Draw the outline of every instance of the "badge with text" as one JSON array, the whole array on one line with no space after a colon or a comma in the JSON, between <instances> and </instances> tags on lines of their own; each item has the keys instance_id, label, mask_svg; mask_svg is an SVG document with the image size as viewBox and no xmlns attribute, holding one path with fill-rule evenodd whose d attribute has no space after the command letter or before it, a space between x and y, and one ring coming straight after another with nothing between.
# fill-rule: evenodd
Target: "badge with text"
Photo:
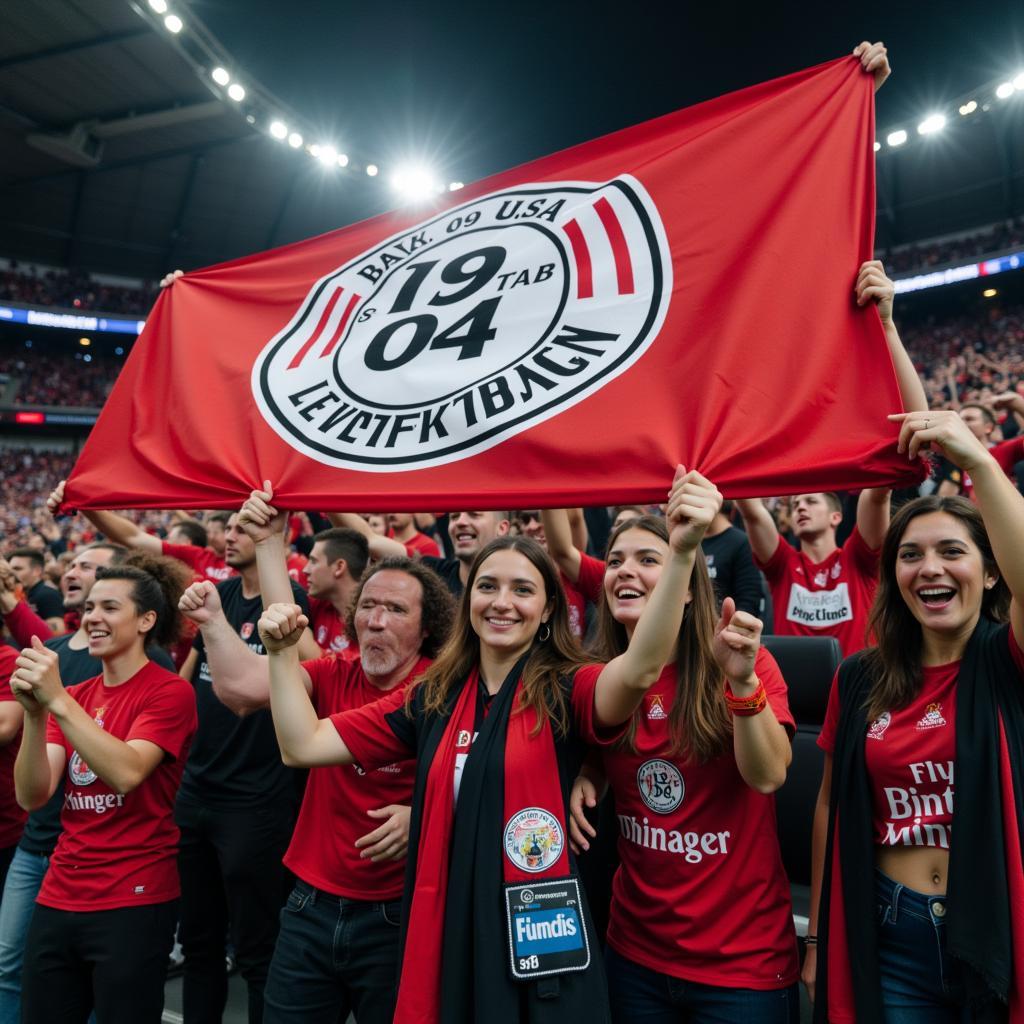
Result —
<instances>
[{"instance_id":1,"label":"badge with text","mask_svg":"<svg viewBox=\"0 0 1024 1024\"><path fill-rule=\"evenodd\" d=\"M578 880L572 876L563 879L507 885L505 891L511 973L516 980L526 980L549 975L585 970L590 964L590 948L583 913Z\"/></svg>"},{"instance_id":2,"label":"badge with text","mask_svg":"<svg viewBox=\"0 0 1024 1024\"><path fill-rule=\"evenodd\" d=\"M323 464L380 472L436 466L472 456L571 407L621 374L647 350L664 322L671 290L671 263L665 232L654 204L638 181L625 174L607 183L565 182L532 183L485 195L426 220L364 252L316 282L287 326L268 343L252 368L252 392L267 423L294 448Z\"/></svg>"},{"instance_id":3,"label":"badge with text","mask_svg":"<svg viewBox=\"0 0 1024 1024\"><path fill-rule=\"evenodd\" d=\"M511 817L504 828L503 841L506 855L513 864L523 871L540 872L550 869L561 855L565 839L563 829L557 817L542 808L533 807L524 809Z\"/></svg>"}]
</instances>

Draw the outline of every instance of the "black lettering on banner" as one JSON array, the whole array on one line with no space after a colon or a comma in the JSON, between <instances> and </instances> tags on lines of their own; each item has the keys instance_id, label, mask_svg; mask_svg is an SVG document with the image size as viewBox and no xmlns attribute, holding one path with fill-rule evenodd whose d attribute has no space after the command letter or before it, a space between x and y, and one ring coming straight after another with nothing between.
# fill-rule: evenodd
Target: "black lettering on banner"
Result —
<instances>
[{"instance_id":1,"label":"black lettering on banner","mask_svg":"<svg viewBox=\"0 0 1024 1024\"><path fill-rule=\"evenodd\" d=\"M369 426L372 421L372 415L365 411L358 411L351 419L346 427L338 436L339 440L355 444L357 439L352 433L352 429L364 429Z\"/></svg>"},{"instance_id":2,"label":"black lettering on banner","mask_svg":"<svg viewBox=\"0 0 1024 1024\"><path fill-rule=\"evenodd\" d=\"M428 408L423 411L423 420L420 437L420 443L425 445L431 438L431 432L436 433L439 438L448 436L448 431L442 422L442 415L448 407L448 403L444 402L433 412Z\"/></svg>"},{"instance_id":3,"label":"black lettering on banner","mask_svg":"<svg viewBox=\"0 0 1024 1024\"><path fill-rule=\"evenodd\" d=\"M368 439L367 443L371 448L376 446L385 426L390 419L390 415L384 414L374 414L374 418L378 421L376 426Z\"/></svg>"},{"instance_id":4,"label":"black lettering on banner","mask_svg":"<svg viewBox=\"0 0 1024 1024\"><path fill-rule=\"evenodd\" d=\"M523 364L518 364L515 369L520 378L524 388L519 397L523 401L529 401L533 396L533 383L537 383L545 390L549 391L557 386L556 382L540 374L531 368Z\"/></svg>"},{"instance_id":5,"label":"black lettering on banner","mask_svg":"<svg viewBox=\"0 0 1024 1024\"><path fill-rule=\"evenodd\" d=\"M508 409L514 403L514 398L504 377L499 377L484 383L478 390L480 394L484 410L485 417L489 419Z\"/></svg>"},{"instance_id":6,"label":"black lettering on banner","mask_svg":"<svg viewBox=\"0 0 1024 1024\"><path fill-rule=\"evenodd\" d=\"M386 443L386 447L390 448L394 446L401 433L415 431L414 422L417 418L417 414L401 414L395 416L389 437Z\"/></svg>"},{"instance_id":7,"label":"black lettering on banner","mask_svg":"<svg viewBox=\"0 0 1024 1024\"><path fill-rule=\"evenodd\" d=\"M353 415L355 408L347 403L343 403L340 409L333 411L319 426L320 432L326 432L331 430Z\"/></svg>"},{"instance_id":8,"label":"black lettering on banner","mask_svg":"<svg viewBox=\"0 0 1024 1024\"><path fill-rule=\"evenodd\" d=\"M478 421L473 399L473 391L468 391L463 394L456 397L453 402L463 402L466 425L470 427L475 425Z\"/></svg>"},{"instance_id":9,"label":"black lettering on banner","mask_svg":"<svg viewBox=\"0 0 1024 1024\"><path fill-rule=\"evenodd\" d=\"M309 387L301 390L288 396L290 401L294 406L298 406L311 394L321 389L329 387L326 382L319 382Z\"/></svg>"},{"instance_id":10,"label":"black lettering on banner","mask_svg":"<svg viewBox=\"0 0 1024 1024\"><path fill-rule=\"evenodd\" d=\"M330 404L340 402L340 397L331 390L326 393L315 401L299 409L299 414L308 421L312 421L314 413L324 408Z\"/></svg>"},{"instance_id":11,"label":"black lettering on banner","mask_svg":"<svg viewBox=\"0 0 1024 1024\"><path fill-rule=\"evenodd\" d=\"M568 367L555 362L546 354L552 351L551 346L546 346L534 355L534 362L542 368L560 376L574 376L583 370L589 365L589 361L578 356L573 356Z\"/></svg>"},{"instance_id":12,"label":"black lettering on banner","mask_svg":"<svg viewBox=\"0 0 1024 1024\"><path fill-rule=\"evenodd\" d=\"M383 271L375 265L371 263L357 271L359 275L367 279L371 284L375 284L383 275Z\"/></svg>"}]
</instances>

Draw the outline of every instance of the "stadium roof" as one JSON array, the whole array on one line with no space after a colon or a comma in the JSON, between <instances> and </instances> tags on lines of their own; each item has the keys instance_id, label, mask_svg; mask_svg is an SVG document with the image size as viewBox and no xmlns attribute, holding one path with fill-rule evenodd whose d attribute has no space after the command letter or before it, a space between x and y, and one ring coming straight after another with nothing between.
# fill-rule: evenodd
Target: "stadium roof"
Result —
<instances>
[{"instance_id":1,"label":"stadium roof","mask_svg":"<svg viewBox=\"0 0 1024 1024\"><path fill-rule=\"evenodd\" d=\"M1024 8L1011 2L976 17L957 4L867 17L852 3L849 12L823 16L820 4L769 5L736 24L703 5L662 4L635 8L594 0L533 7L440 2L365 5L269 0L223 3L176 0L10 0L0 13L0 255L150 279L175 266L198 267L315 234L397 205L388 176L402 161L418 156L432 165L440 182L468 181L661 113L838 55L865 36L886 38L897 72L879 99L879 136L903 126L911 137L905 147L879 152L879 242L888 245L964 230L1024 212L1024 91L1002 103L989 96L996 82L1024 68ZM343 152L349 165L328 170L307 151L314 140ZM917 121L941 106L951 121L946 132L918 138ZM296 148L267 134L271 116L304 136ZM980 108L967 119L955 112L976 86ZM181 32L166 29L167 14L181 17ZM228 82L212 81L215 67L224 67ZM233 101L229 88L244 86L245 99ZM376 179L364 173L371 162L383 168Z\"/></svg>"}]
</instances>

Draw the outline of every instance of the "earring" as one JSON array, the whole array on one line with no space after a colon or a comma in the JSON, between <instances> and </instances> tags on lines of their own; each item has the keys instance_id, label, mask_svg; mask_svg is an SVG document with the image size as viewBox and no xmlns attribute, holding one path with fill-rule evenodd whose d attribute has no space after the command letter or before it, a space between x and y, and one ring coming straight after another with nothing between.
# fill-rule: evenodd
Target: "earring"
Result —
<instances>
[{"instance_id":1,"label":"earring","mask_svg":"<svg viewBox=\"0 0 1024 1024\"><path fill-rule=\"evenodd\" d=\"M548 641L551 636L551 628L549 623L544 622L538 631L537 636L538 640L543 643Z\"/></svg>"}]
</instances>

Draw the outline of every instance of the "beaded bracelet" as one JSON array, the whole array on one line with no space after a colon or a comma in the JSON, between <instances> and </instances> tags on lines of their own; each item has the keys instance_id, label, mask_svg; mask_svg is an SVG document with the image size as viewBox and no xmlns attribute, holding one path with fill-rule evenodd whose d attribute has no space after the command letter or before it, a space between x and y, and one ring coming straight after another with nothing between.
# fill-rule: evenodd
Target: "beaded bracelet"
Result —
<instances>
[{"instance_id":1,"label":"beaded bracelet","mask_svg":"<svg viewBox=\"0 0 1024 1024\"><path fill-rule=\"evenodd\" d=\"M757 688L752 695L744 697L736 697L732 692L731 687L727 682L725 690L725 697L727 708L734 716L743 717L752 717L763 711L767 705L767 695L762 681L759 680Z\"/></svg>"}]
</instances>

